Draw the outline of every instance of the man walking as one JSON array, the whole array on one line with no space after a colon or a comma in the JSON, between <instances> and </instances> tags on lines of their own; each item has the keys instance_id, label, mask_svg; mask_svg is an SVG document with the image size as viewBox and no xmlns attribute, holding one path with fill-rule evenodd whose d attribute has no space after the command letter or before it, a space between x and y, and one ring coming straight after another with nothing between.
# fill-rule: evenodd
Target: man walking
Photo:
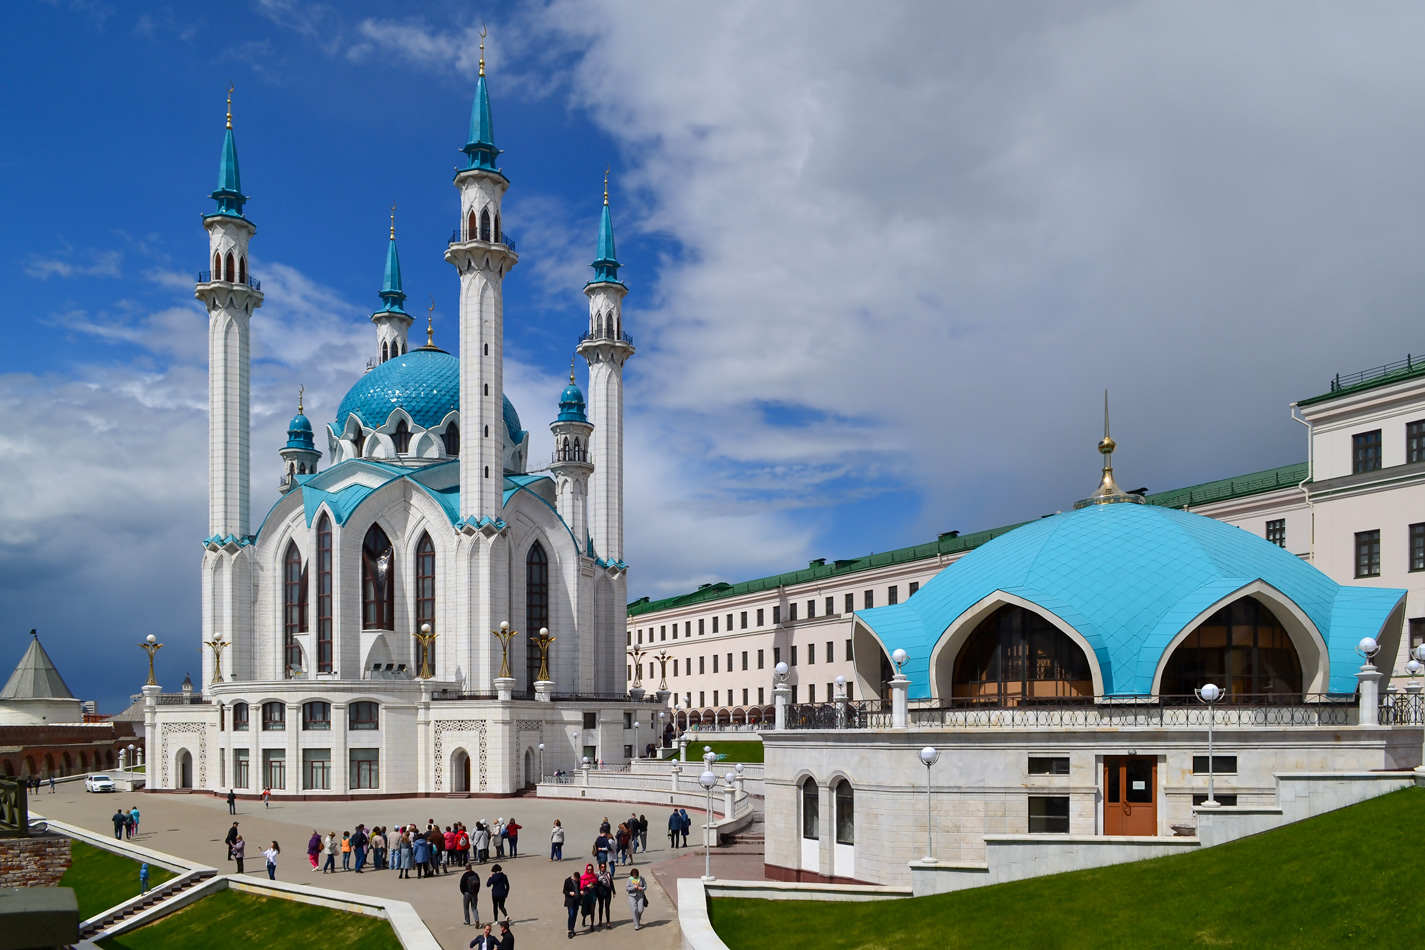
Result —
<instances>
[{"instance_id":1,"label":"man walking","mask_svg":"<svg viewBox=\"0 0 1425 950\"><path fill-rule=\"evenodd\" d=\"M667 822L668 832L668 836L670 840L670 848L675 849L679 847L678 841L682 826L682 821L681 816L678 810L674 809L671 813Z\"/></svg>"},{"instance_id":2,"label":"man walking","mask_svg":"<svg viewBox=\"0 0 1425 950\"><path fill-rule=\"evenodd\" d=\"M564 902L567 912L568 936L571 940L574 936L574 928L576 915L580 906L581 898L580 874L577 869L563 882L563 894Z\"/></svg>"},{"instance_id":3,"label":"man walking","mask_svg":"<svg viewBox=\"0 0 1425 950\"><path fill-rule=\"evenodd\" d=\"M459 880L459 890L462 897L462 907L466 925L471 925L473 916L474 926L480 926L480 920L478 909L478 895L481 885L479 872L468 866Z\"/></svg>"},{"instance_id":4,"label":"man walking","mask_svg":"<svg viewBox=\"0 0 1425 950\"><path fill-rule=\"evenodd\" d=\"M112 817L114 828L115 838L121 840L129 817L119 808Z\"/></svg>"},{"instance_id":5,"label":"man walking","mask_svg":"<svg viewBox=\"0 0 1425 950\"><path fill-rule=\"evenodd\" d=\"M355 854L355 873L363 873L363 867L365 863L369 838L364 829L364 824L359 824L351 840L353 850Z\"/></svg>"},{"instance_id":6,"label":"man walking","mask_svg":"<svg viewBox=\"0 0 1425 950\"><path fill-rule=\"evenodd\" d=\"M229 814L232 815L236 814L235 805L236 800L235 791L230 788L227 798L227 803L229 810Z\"/></svg>"},{"instance_id":7,"label":"man walking","mask_svg":"<svg viewBox=\"0 0 1425 950\"><path fill-rule=\"evenodd\" d=\"M234 860L233 849L233 845L239 835L238 826L238 822L233 822L224 839L227 846L228 855L228 860Z\"/></svg>"}]
</instances>

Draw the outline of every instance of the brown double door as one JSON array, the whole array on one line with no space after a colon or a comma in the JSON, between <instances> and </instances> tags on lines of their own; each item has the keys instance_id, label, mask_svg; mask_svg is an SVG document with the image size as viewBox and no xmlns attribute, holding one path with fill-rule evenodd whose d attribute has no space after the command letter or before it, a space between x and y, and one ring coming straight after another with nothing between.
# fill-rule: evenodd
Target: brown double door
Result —
<instances>
[{"instance_id":1,"label":"brown double door","mask_svg":"<svg viewBox=\"0 0 1425 950\"><path fill-rule=\"evenodd\" d=\"M1104 835L1155 836L1157 832L1156 797L1156 758L1135 756L1105 757L1104 764Z\"/></svg>"}]
</instances>

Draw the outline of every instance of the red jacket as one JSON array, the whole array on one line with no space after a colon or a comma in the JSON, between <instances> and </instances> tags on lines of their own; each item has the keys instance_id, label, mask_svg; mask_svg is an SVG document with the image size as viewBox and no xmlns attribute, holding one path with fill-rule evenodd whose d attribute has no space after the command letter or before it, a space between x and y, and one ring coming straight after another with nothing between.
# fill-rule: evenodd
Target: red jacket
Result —
<instances>
[{"instance_id":1,"label":"red jacket","mask_svg":"<svg viewBox=\"0 0 1425 950\"><path fill-rule=\"evenodd\" d=\"M518 833L521 827L518 823L511 821L504 827L509 837L513 838L518 836Z\"/></svg>"}]
</instances>

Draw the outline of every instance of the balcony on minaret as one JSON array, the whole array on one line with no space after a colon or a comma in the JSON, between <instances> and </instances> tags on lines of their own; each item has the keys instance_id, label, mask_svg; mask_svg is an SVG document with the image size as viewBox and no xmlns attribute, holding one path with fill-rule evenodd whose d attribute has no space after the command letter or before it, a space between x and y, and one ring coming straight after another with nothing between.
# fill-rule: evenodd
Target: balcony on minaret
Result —
<instances>
[{"instance_id":1,"label":"balcony on minaret","mask_svg":"<svg viewBox=\"0 0 1425 950\"><path fill-rule=\"evenodd\" d=\"M607 326L596 331L584 331L579 338L580 343L595 341L606 341L623 343L634 346L634 339L632 335L621 330L615 331Z\"/></svg>"},{"instance_id":2,"label":"balcony on minaret","mask_svg":"<svg viewBox=\"0 0 1425 950\"><path fill-rule=\"evenodd\" d=\"M224 280L221 274L215 277L211 271L198 271L198 284L221 283L243 285L255 291L261 291L260 281L248 275L244 275L239 279L230 279Z\"/></svg>"},{"instance_id":3,"label":"balcony on minaret","mask_svg":"<svg viewBox=\"0 0 1425 950\"><path fill-rule=\"evenodd\" d=\"M453 231L447 246L472 242L502 245L512 252L516 252L516 243L513 237L501 231L497 233L492 230L488 236L482 239L478 227L473 236L466 237L460 228Z\"/></svg>"}]
</instances>

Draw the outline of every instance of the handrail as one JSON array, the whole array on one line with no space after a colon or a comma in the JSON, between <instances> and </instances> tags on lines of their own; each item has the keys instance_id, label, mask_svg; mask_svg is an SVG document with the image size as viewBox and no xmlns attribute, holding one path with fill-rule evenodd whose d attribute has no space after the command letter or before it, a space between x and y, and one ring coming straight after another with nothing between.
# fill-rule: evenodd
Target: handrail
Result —
<instances>
[{"instance_id":1,"label":"handrail","mask_svg":"<svg viewBox=\"0 0 1425 950\"><path fill-rule=\"evenodd\" d=\"M579 343L598 340L611 340L623 342L634 346L634 339L632 335L622 331L615 334L606 330L600 333L588 331L583 332L579 338Z\"/></svg>"},{"instance_id":2,"label":"handrail","mask_svg":"<svg viewBox=\"0 0 1425 950\"><path fill-rule=\"evenodd\" d=\"M204 270L198 272L198 283L225 282L240 285L245 285L256 291L261 291L260 281L249 275L246 279L238 281L223 281L221 277L213 278L211 271Z\"/></svg>"},{"instance_id":3,"label":"handrail","mask_svg":"<svg viewBox=\"0 0 1425 950\"><path fill-rule=\"evenodd\" d=\"M503 245L513 252L516 252L516 243L514 238L507 233L502 232L493 241L484 239L482 243ZM474 237L465 238L459 228L452 232L448 245L452 245L469 241L481 241L482 239Z\"/></svg>"}]
</instances>

